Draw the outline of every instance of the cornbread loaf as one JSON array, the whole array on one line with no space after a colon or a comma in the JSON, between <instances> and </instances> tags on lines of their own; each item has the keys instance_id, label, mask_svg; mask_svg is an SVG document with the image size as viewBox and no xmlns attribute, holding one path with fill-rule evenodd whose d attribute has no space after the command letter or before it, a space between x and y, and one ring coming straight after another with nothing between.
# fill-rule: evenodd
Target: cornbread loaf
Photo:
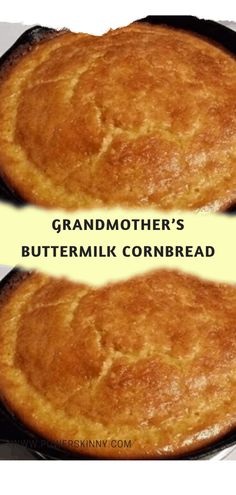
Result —
<instances>
[{"instance_id":1,"label":"cornbread loaf","mask_svg":"<svg viewBox=\"0 0 236 495\"><path fill-rule=\"evenodd\" d=\"M145 23L134 23L126 27L107 32L103 37L62 31L33 46L26 48L2 66L0 90L0 171L6 182L26 201L49 207L60 207L71 210L82 207L123 206L158 207L164 209L177 208L195 210L224 210L236 203L236 58L220 46L193 33L170 27Z\"/></svg>"},{"instance_id":2,"label":"cornbread loaf","mask_svg":"<svg viewBox=\"0 0 236 495\"><path fill-rule=\"evenodd\" d=\"M10 409L33 431L54 442L61 442L75 452L102 458L163 458L184 455L210 445L236 427L236 336L235 331L236 309L236 286L212 283L173 271L160 270L102 288L91 288L61 279L53 279L36 273L12 277L2 294L0 308L0 394ZM112 447L111 440L129 442L129 447ZM93 441L103 442L101 447L88 446Z\"/></svg>"}]
</instances>

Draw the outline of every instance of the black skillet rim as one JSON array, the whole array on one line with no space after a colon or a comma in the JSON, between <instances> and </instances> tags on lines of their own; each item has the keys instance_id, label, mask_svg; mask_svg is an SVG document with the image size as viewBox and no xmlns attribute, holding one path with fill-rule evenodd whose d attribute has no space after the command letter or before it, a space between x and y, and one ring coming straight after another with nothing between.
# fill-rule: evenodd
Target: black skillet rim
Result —
<instances>
[{"instance_id":1,"label":"black skillet rim","mask_svg":"<svg viewBox=\"0 0 236 495\"><path fill-rule=\"evenodd\" d=\"M28 447L31 452L35 453L36 458L48 460L114 460L112 459L103 459L96 457L79 454L74 454L71 452L61 448L39 435L30 430L7 406L0 398L0 413L5 417L9 430L12 426L13 432L20 436L13 439L1 439L0 443L9 443L9 442L21 444L21 442L25 447L28 441ZM236 444L236 427L232 431L205 447L196 450L189 454L155 460L200 460L209 459L218 453L227 448ZM0 282L0 294L9 283L15 276L25 272L23 272L17 268L13 268ZM37 447L30 448L30 442L34 443Z\"/></svg>"},{"instance_id":2,"label":"black skillet rim","mask_svg":"<svg viewBox=\"0 0 236 495\"><path fill-rule=\"evenodd\" d=\"M147 16L146 18L140 19L137 22L145 22L153 24L163 24L193 32L212 40L221 45L236 56L236 32L225 26L214 21L202 19L192 16ZM0 57L0 67L11 58L16 50L27 45L33 46L36 43L44 39L46 35L56 33L55 29L39 26L35 26L26 30L6 52ZM180 456L174 459L183 459L187 460L202 459L208 458L229 447L236 443L236 430L233 431L211 445L186 456ZM75 456L69 452L58 448L44 447L37 449L45 459L56 459L75 460L96 459L92 457L80 456ZM34 439L42 444L45 439L29 431L15 415L11 413L3 403L0 403L0 409L6 418L9 424L13 425L29 439ZM23 206L27 203L18 196L12 188L0 177L0 200L19 206ZM0 291L5 285L20 270L14 269L0 282ZM234 213L235 209L230 207L229 212Z\"/></svg>"},{"instance_id":3,"label":"black skillet rim","mask_svg":"<svg viewBox=\"0 0 236 495\"><path fill-rule=\"evenodd\" d=\"M215 21L202 19L192 16L163 16L151 15L141 19L135 22L141 22L153 24L162 24L189 31L197 34L215 42L236 56L236 32L229 28ZM14 61L14 54L19 53L19 50L25 47L28 49L38 42L42 41L46 37L58 32L60 32L54 29L37 25L26 30L16 41L0 58L0 69L4 64L13 59ZM0 176L0 200L14 205L20 207L30 203L23 200L20 196L8 183L4 178ZM232 214L236 213L236 205L234 205L228 209L223 213L228 213Z\"/></svg>"}]
</instances>

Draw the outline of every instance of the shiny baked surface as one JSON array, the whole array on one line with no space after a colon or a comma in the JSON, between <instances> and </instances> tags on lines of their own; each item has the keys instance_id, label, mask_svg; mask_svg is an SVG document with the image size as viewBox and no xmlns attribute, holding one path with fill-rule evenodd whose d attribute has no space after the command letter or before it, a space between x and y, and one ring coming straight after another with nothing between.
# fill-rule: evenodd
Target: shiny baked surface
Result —
<instances>
[{"instance_id":1,"label":"shiny baked surface","mask_svg":"<svg viewBox=\"0 0 236 495\"><path fill-rule=\"evenodd\" d=\"M28 201L49 207L75 208L107 205L136 206L157 206L164 209L175 208L220 210L236 202L236 58L210 42L191 33L168 27L136 23L127 27L109 32L101 37L82 34L62 33L33 47L30 52L20 57L17 63L3 73L0 88L0 169L8 182Z\"/></svg>"},{"instance_id":2,"label":"shiny baked surface","mask_svg":"<svg viewBox=\"0 0 236 495\"><path fill-rule=\"evenodd\" d=\"M229 285L211 283L173 271L160 270L152 273L99 289L95 289L35 274L7 288L0 307L0 393L14 412L31 428L45 437L54 441L83 439L92 440L131 440L131 447L118 449L108 445L103 448L81 448L80 452L100 457L141 458L154 458L184 454L211 443L236 426L236 338L235 331L236 309L236 288Z\"/></svg>"}]
</instances>

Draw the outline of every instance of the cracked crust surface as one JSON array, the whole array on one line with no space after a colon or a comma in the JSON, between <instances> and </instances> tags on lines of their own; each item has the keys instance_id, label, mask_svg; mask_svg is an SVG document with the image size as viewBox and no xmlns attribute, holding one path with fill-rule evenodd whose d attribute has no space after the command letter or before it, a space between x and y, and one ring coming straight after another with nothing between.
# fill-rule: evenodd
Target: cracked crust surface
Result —
<instances>
[{"instance_id":1,"label":"cracked crust surface","mask_svg":"<svg viewBox=\"0 0 236 495\"><path fill-rule=\"evenodd\" d=\"M108 445L102 448L77 448L77 452L103 457L118 458L162 458L192 452L211 443L233 429L236 424L236 344L235 331L236 309L236 288L229 285L211 283L173 271L161 270L123 282L96 289L59 279L54 279L38 274L31 274L7 288L0 304L0 394L9 406L29 428L52 441L131 439L132 447L116 449Z\"/></svg>"},{"instance_id":2,"label":"cracked crust surface","mask_svg":"<svg viewBox=\"0 0 236 495\"><path fill-rule=\"evenodd\" d=\"M191 33L168 27L136 23L129 26L109 32L101 37L67 32L57 33L54 38L38 43L27 53L3 76L0 88L0 170L7 180L25 200L44 206L70 209L99 206L155 206L165 209L173 208L221 210L236 202L236 62L234 57L209 41Z\"/></svg>"}]
</instances>

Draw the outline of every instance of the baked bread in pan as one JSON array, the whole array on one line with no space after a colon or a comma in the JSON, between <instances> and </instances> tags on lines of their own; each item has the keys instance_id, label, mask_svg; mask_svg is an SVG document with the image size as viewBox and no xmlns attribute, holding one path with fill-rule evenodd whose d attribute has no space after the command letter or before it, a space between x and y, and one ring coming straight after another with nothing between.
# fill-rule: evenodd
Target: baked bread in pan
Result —
<instances>
[{"instance_id":1,"label":"baked bread in pan","mask_svg":"<svg viewBox=\"0 0 236 495\"><path fill-rule=\"evenodd\" d=\"M236 341L235 327L236 313L236 288L230 285L208 282L174 271L159 270L129 280L97 289L37 274L33 274L12 278L2 295L0 309L0 394L10 409L33 431L78 453L104 458L161 458L185 455L211 444L236 427ZM105 445L93 447L91 441L103 441ZM123 446L112 445L111 440L124 442Z\"/></svg>"},{"instance_id":2,"label":"baked bread in pan","mask_svg":"<svg viewBox=\"0 0 236 495\"><path fill-rule=\"evenodd\" d=\"M0 90L0 170L6 181L27 201L48 207L62 207L68 209L99 206L156 206L163 209L173 208L216 210L223 210L236 202L236 64L235 57L220 46L193 33L165 26L145 23L134 23L129 26L109 32L102 37L61 31L17 55L2 66Z\"/></svg>"}]
</instances>

